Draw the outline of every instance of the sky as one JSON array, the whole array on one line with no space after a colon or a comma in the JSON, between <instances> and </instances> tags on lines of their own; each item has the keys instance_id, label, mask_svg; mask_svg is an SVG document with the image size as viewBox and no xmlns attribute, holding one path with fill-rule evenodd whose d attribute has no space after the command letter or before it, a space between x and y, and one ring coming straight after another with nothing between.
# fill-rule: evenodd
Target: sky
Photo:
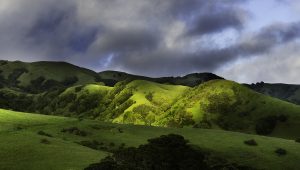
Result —
<instances>
[{"instance_id":1,"label":"sky","mask_svg":"<svg viewBox=\"0 0 300 170\"><path fill-rule=\"evenodd\" d=\"M13 61L18 60L29 62L38 61L64 61L97 71L114 70L153 77L166 76L179 76L196 72L211 72L228 79L243 83L251 83L260 82L300 84L299 74L300 68L300 1L291 0L141 0L10 0L0 0L0 59Z\"/></svg>"}]
</instances>

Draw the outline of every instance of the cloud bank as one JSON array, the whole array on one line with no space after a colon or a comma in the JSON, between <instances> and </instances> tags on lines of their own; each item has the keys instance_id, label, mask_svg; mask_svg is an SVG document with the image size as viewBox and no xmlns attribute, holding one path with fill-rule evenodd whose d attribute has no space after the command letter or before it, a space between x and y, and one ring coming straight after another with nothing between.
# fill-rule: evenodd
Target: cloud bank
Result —
<instances>
[{"instance_id":1,"label":"cloud bank","mask_svg":"<svg viewBox=\"0 0 300 170\"><path fill-rule=\"evenodd\" d=\"M223 76L227 76L235 80L250 82L259 79L253 73L245 72L235 65L242 60L246 66L252 67L258 63L245 63L257 57L262 58L256 61L270 60L269 54L276 52L274 60L279 61L283 60L293 62L287 56L277 50L285 51L291 47L284 44L296 44L300 35L300 23L292 22L273 23L253 32L247 31L247 24L251 17L251 12L245 8L247 1L243 0L214 0L210 1L204 0L109 0L62 0L0 0L0 59L29 61L46 60L54 60L65 61L99 71L109 69L127 71L132 73L150 76L165 76L180 75L195 72L216 72ZM293 56L296 56L296 52L293 47ZM269 81L280 80L276 77ZM296 70L300 71L298 67L292 67ZM244 79L246 73L248 78Z\"/></svg>"}]
</instances>

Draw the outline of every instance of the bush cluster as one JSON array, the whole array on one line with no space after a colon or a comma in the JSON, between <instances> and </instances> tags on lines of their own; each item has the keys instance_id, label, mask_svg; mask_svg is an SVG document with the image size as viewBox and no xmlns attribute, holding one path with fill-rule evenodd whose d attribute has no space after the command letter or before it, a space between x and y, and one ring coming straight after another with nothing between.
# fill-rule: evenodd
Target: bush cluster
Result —
<instances>
[{"instance_id":1,"label":"bush cluster","mask_svg":"<svg viewBox=\"0 0 300 170\"><path fill-rule=\"evenodd\" d=\"M282 115L276 116L270 116L264 117L260 119L257 121L255 129L257 134L262 135L270 135L268 134L272 133L276 126L278 121L281 122L286 122L288 118L286 115L280 114Z\"/></svg>"},{"instance_id":2,"label":"bush cluster","mask_svg":"<svg viewBox=\"0 0 300 170\"><path fill-rule=\"evenodd\" d=\"M244 141L244 144L251 146L257 146L258 145L256 141L253 139L249 140Z\"/></svg>"},{"instance_id":3,"label":"bush cluster","mask_svg":"<svg viewBox=\"0 0 300 170\"><path fill-rule=\"evenodd\" d=\"M275 152L278 156L282 156L287 154L287 151L285 149L279 148L275 150Z\"/></svg>"},{"instance_id":4,"label":"bush cluster","mask_svg":"<svg viewBox=\"0 0 300 170\"><path fill-rule=\"evenodd\" d=\"M45 144L50 144L51 142L49 140L45 139L41 139L40 142L40 143Z\"/></svg>"},{"instance_id":5,"label":"bush cluster","mask_svg":"<svg viewBox=\"0 0 300 170\"><path fill-rule=\"evenodd\" d=\"M37 134L42 136L53 137L53 136L43 131L38 131L38 133Z\"/></svg>"},{"instance_id":6,"label":"bush cluster","mask_svg":"<svg viewBox=\"0 0 300 170\"><path fill-rule=\"evenodd\" d=\"M73 135L82 136L87 136L87 132L84 131L79 129L80 128L75 127L71 127L69 128L65 128L61 130L61 132L66 133L75 134Z\"/></svg>"},{"instance_id":7,"label":"bush cluster","mask_svg":"<svg viewBox=\"0 0 300 170\"><path fill-rule=\"evenodd\" d=\"M89 148L97 150L98 149L100 148L98 147L103 145L103 143L101 142L99 142L95 140L91 140L93 141L82 141L77 143L83 146L89 147Z\"/></svg>"}]
</instances>

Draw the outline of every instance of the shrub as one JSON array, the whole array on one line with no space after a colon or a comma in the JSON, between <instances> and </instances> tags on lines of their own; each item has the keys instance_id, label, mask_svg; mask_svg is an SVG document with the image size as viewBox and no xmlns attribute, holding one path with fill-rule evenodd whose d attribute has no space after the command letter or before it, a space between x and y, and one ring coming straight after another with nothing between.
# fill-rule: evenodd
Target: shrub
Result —
<instances>
[{"instance_id":1,"label":"shrub","mask_svg":"<svg viewBox=\"0 0 300 170\"><path fill-rule=\"evenodd\" d=\"M187 111L183 109L184 110L179 110L179 112L175 115L174 119L176 123L177 122L181 127L190 125L194 125L195 123L195 121L193 119L193 115L189 112L187 112Z\"/></svg>"},{"instance_id":2,"label":"shrub","mask_svg":"<svg viewBox=\"0 0 300 170\"><path fill-rule=\"evenodd\" d=\"M46 80L41 88L41 91L53 90L65 88L61 83L55 80L49 79L50 80Z\"/></svg>"},{"instance_id":3,"label":"shrub","mask_svg":"<svg viewBox=\"0 0 300 170\"><path fill-rule=\"evenodd\" d=\"M98 149L98 147L100 144L98 141L94 140L92 141L82 141L77 143L80 144L80 145L88 147L92 149Z\"/></svg>"},{"instance_id":4,"label":"shrub","mask_svg":"<svg viewBox=\"0 0 300 170\"><path fill-rule=\"evenodd\" d=\"M76 76L71 76L73 77L69 77L65 78L65 80L61 83L65 86L70 86L74 84L78 81L78 77Z\"/></svg>"},{"instance_id":5,"label":"shrub","mask_svg":"<svg viewBox=\"0 0 300 170\"><path fill-rule=\"evenodd\" d=\"M42 139L41 138L40 143L45 144L50 144L50 141L46 139Z\"/></svg>"},{"instance_id":6,"label":"shrub","mask_svg":"<svg viewBox=\"0 0 300 170\"><path fill-rule=\"evenodd\" d=\"M193 128L197 128L210 129L212 128L212 124L207 120L207 116L205 114L203 120L193 126Z\"/></svg>"},{"instance_id":7,"label":"shrub","mask_svg":"<svg viewBox=\"0 0 300 170\"><path fill-rule=\"evenodd\" d=\"M4 60L0 60L0 66L8 64L8 61Z\"/></svg>"},{"instance_id":8,"label":"shrub","mask_svg":"<svg viewBox=\"0 0 300 170\"><path fill-rule=\"evenodd\" d=\"M167 126L167 127L178 128L182 128L182 127L178 122L173 119L172 119L168 121Z\"/></svg>"},{"instance_id":9,"label":"shrub","mask_svg":"<svg viewBox=\"0 0 300 170\"><path fill-rule=\"evenodd\" d=\"M111 142L109 144L110 147L114 147L115 145L115 143Z\"/></svg>"},{"instance_id":10,"label":"shrub","mask_svg":"<svg viewBox=\"0 0 300 170\"><path fill-rule=\"evenodd\" d=\"M23 130L24 128L19 125L18 124L15 128L15 130Z\"/></svg>"},{"instance_id":11,"label":"shrub","mask_svg":"<svg viewBox=\"0 0 300 170\"><path fill-rule=\"evenodd\" d=\"M18 68L14 70L13 71L8 77L8 81L11 86L18 86L19 83L18 78L24 73L28 73L28 70L25 68Z\"/></svg>"},{"instance_id":12,"label":"shrub","mask_svg":"<svg viewBox=\"0 0 300 170\"><path fill-rule=\"evenodd\" d=\"M207 112L212 113L218 113L223 114L230 113L232 109L232 98L227 93L223 92L218 94L217 93L213 93L208 96L209 102L209 104L200 104L203 109Z\"/></svg>"},{"instance_id":13,"label":"shrub","mask_svg":"<svg viewBox=\"0 0 300 170\"><path fill-rule=\"evenodd\" d=\"M270 116L266 117L259 119L256 125L256 133L260 135L267 135L271 133L272 133L272 132L276 126L277 122L277 117L275 116Z\"/></svg>"},{"instance_id":14,"label":"shrub","mask_svg":"<svg viewBox=\"0 0 300 170\"><path fill-rule=\"evenodd\" d=\"M251 146L257 146L258 145L256 141L253 139L249 140L244 141L244 144Z\"/></svg>"},{"instance_id":15,"label":"shrub","mask_svg":"<svg viewBox=\"0 0 300 170\"><path fill-rule=\"evenodd\" d=\"M275 150L275 152L278 156L282 156L287 154L287 151L285 149L279 148Z\"/></svg>"},{"instance_id":16,"label":"shrub","mask_svg":"<svg viewBox=\"0 0 300 170\"><path fill-rule=\"evenodd\" d=\"M151 102L153 99L153 93L151 92L149 92L145 97L147 100Z\"/></svg>"},{"instance_id":17,"label":"shrub","mask_svg":"<svg viewBox=\"0 0 300 170\"><path fill-rule=\"evenodd\" d=\"M124 132L123 129L119 128L117 128L119 133L123 133Z\"/></svg>"},{"instance_id":18,"label":"shrub","mask_svg":"<svg viewBox=\"0 0 300 170\"><path fill-rule=\"evenodd\" d=\"M119 147L119 149L124 149L126 145L125 143L121 143Z\"/></svg>"},{"instance_id":19,"label":"shrub","mask_svg":"<svg viewBox=\"0 0 300 170\"><path fill-rule=\"evenodd\" d=\"M282 114L277 117L278 121L282 122L286 122L288 118L288 116Z\"/></svg>"},{"instance_id":20,"label":"shrub","mask_svg":"<svg viewBox=\"0 0 300 170\"><path fill-rule=\"evenodd\" d=\"M300 143L300 138L296 138L298 139L295 139L295 142Z\"/></svg>"},{"instance_id":21,"label":"shrub","mask_svg":"<svg viewBox=\"0 0 300 170\"><path fill-rule=\"evenodd\" d=\"M66 133L75 134L73 135L82 136L87 136L87 132L84 131L79 129L76 127L70 127L72 128L62 129L61 132Z\"/></svg>"},{"instance_id":22,"label":"shrub","mask_svg":"<svg viewBox=\"0 0 300 170\"><path fill-rule=\"evenodd\" d=\"M43 136L51 137L53 136L43 131L38 131L38 133L36 134Z\"/></svg>"},{"instance_id":23,"label":"shrub","mask_svg":"<svg viewBox=\"0 0 300 170\"><path fill-rule=\"evenodd\" d=\"M6 82L5 83L5 79L3 75L1 75L1 71L3 70L0 70L0 88L3 88Z\"/></svg>"},{"instance_id":24,"label":"shrub","mask_svg":"<svg viewBox=\"0 0 300 170\"><path fill-rule=\"evenodd\" d=\"M80 85L82 86L79 86L75 87L75 91L76 93L81 91L84 86Z\"/></svg>"}]
</instances>

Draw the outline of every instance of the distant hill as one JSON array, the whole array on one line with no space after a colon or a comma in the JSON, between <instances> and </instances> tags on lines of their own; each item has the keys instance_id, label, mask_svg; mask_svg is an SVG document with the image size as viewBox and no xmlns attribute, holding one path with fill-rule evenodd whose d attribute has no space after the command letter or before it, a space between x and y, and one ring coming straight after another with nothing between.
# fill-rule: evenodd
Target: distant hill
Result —
<instances>
[{"instance_id":1,"label":"distant hill","mask_svg":"<svg viewBox=\"0 0 300 170\"><path fill-rule=\"evenodd\" d=\"M148 77L129 74L123 72L111 71L106 71L98 73L91 70L80 67L64 62L54 62L46 61L34 62L30 63L18 61L8 61L0 60L0 87L18 88L33 93L37 93L49 90L54 88L61 87L70 87L74 85L83 85L93 83L102 83L108 86L113 86L117 83L121 81L128 80L146 80L165 84L169 84L191 86L195 86L207 81L215 79L224 79L220 77L211 73L196 73L187 75L183 77L170 77L152 78Z\"/></svg>"},{"instance_id":2,"label":"distant hill","mask_svg":"<svg viewBox=\"0 0 300 170\"><path fill-rule=\"evenodd\" d=\"M260 82L255 84L245 85L252 89L260 93L267 95L283 100L296 104L300 105L300 85L284 84L272 84Z\"/></svg>"},{"instance_id":3,"label":"distant hill","mask_svg":"<svg viewBox=\"0 0 300 170\"><path fill-rule=\"evenodd\" d=\"M105 71L98 73L91 70L80 67L64 62L57 62L43 61L30 63L18 61L10 61L0 60L0 88L3 87L13 88L23 90L32 93L39 93L53 89L71 87L75 85L83 85L96 83L112 87L117 83L121 81L145 80L162 84L179 85L194 87L202 83L212 80L222 80L225 79L212 73L194 73L179 77L159 77L155 78L130 74L124 72L114 71ZM300 105L300 85L284 84L255 83L257 84L244 84L248 87L257 92L283 100Z\"/></svg>"},{"instance_id":4,"label":"distant hill","mask_svg":"<svg viewBox=\"0 0 300 170\"><path fill-rule=\"evenodd\" d=\"M122 72L112 71L103 71L105 72L100 72L99 75L101 79L111 83L113 85L118 82L121 81L128 79L131 80L144 80L165 84L182 85L192 87L196 86L204 82L217 79L225 79L223 78L211 73L194 73L181 77L162 77L154 78L136 75L134 75Z\"/></svg>"},{"instance_id":5,"label":"distant hill","mask_svg":"<svg viewBox=\"0 0 300 170\"><path fill-rule=\"evenodd\" d=\"M97 73L90 70L73 65L68 63L62 62L48 62L44 61L38 62L28 63L17 61L12 62L6 61L0 61L0 70L2 82L1 81L2 86L18 88L24 89L30 92L40 92L48 90L51 88L59 86L70 86L78 84L86 84L95 82L98 77Z\"/></svg>"}]
</instances>

